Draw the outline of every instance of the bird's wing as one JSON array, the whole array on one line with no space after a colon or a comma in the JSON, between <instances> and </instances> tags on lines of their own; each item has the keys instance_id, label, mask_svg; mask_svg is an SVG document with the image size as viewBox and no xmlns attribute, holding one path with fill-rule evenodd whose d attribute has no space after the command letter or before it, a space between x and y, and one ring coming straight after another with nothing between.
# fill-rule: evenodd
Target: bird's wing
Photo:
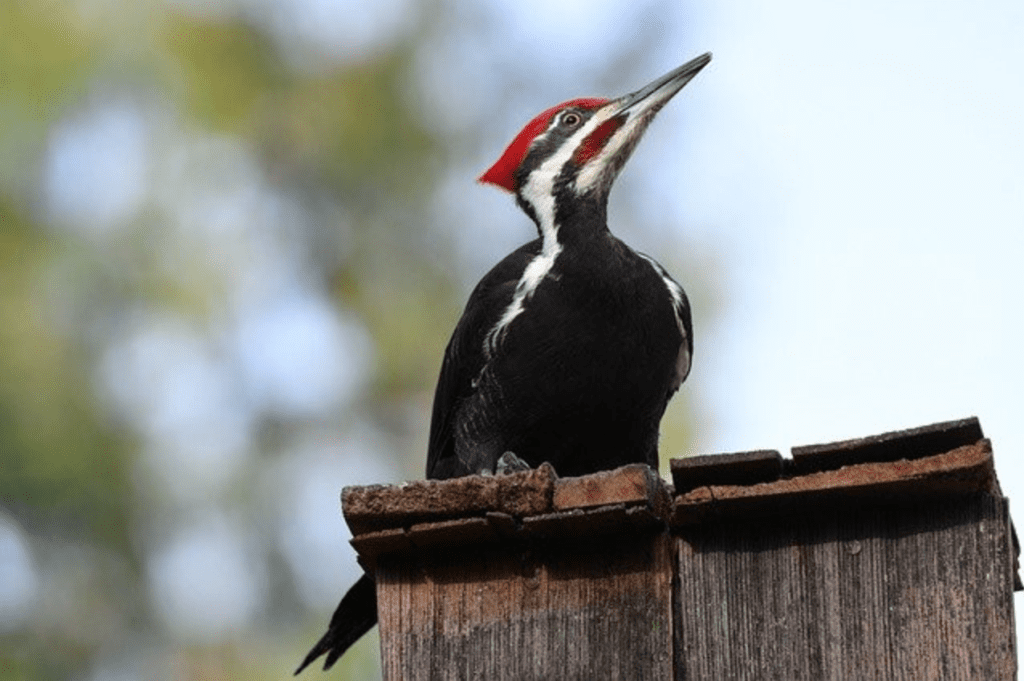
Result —
<instances>
[{"instance_id":1,"label":"bird's wing","mask_svg":"<svg viewBox=\"0 0 1024 681\"><path fill-rule=\"evenodd\" d=\"M484 351L484 342L488 333L497 323L511 302L517 284L527 265L542 250L539 238L521 247L506 257L487 273L473 291L446 349L434 399L427 458L426 477L432 479L441 479L476 473L468 468L456 457L454 442L454 420L459 406L475 392L474 382L484 369L487 361Z\"/></svg>"},{"instance_id":2,"label":"bird's wing","mask_svg":"<svg viewBox=\"0 0 1024 681\"><path fill-rule=\"evenodd\" d=\"M655 259L645 254L637 252L637 254L650 263L665 285L671 298L678 328L682 337L682 341L676 364L676 373L670 386L669 396L675 393L687 376L690 370L693 351L693 343L692 320L690 305L684 290Z\"/></svg>"}]
</instances>

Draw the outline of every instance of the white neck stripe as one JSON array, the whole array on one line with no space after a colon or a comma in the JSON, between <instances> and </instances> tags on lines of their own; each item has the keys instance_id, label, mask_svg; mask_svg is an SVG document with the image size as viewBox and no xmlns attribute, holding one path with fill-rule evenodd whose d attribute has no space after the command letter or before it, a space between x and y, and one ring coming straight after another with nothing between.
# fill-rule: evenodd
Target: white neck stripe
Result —
<instances>
[{"instance_id":1,"label":"white neck stripe","mask_svg":"<svg viewBox=\"0 0 1024 681\"><path fill-rule=\"evenodd\" d=\"M557 235L557 227L555 223L555 204L554 197L555 183L566 165L586 138L612 115L611 107L605 107L595 112L587 122L569 138L563 142L560 148L531 172L520 192L521 198L530 205L536 216L545 245L545 250L549 250L548 239L554 241Z\"/></svg>"},{"instance_id":2,"label":"white neck stripe","mask_svg":"<svg viewBox=\"0 0 1024 681\"><path fill-rule=\"evenodd\" d=\"M486 357L492 356L511 322L525 310L526 304L553 267L562 247L558 240L558 227L556 220L555 182L580 145L593 131L610 117L612 111L607 107L599 110L549 157L530 173L519 193L521 199L531 207L542 237L542 251L528 263L521 276L510 303L496 324L485 337L484 352ZM557 123L557 114L548 129L537 141L547 136Z\"/></svg>"}]
</instances>

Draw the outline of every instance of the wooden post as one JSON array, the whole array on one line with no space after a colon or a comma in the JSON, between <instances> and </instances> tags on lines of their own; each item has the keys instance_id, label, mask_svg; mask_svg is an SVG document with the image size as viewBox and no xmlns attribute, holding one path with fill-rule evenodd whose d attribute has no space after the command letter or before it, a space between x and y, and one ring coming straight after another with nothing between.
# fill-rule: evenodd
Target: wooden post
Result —
<instances>
[{"instance_id":1,"label":"wooden post","mask_svg":"<svg viewBox=\"0 0 1024 681\"><path fill-rule=\"evenodd\" d=\"M842 443L794 449L792 460L769 451L673 460L674 491L647 467L638 465L580 478L558 479L549 467L514 475L345 489L344 508L363 566L376 576L384 674L386 679L914 679L1012 679L1016 672L1013 608L1017 549L1007 506L995 478L991 449L975 418Z\"/></svg>"},{"instance_id":2,"label":"wooden post","mask_svg":"<svg viewBox=\"0 0 1024 681\"><path fill-rule=\"evenodd\" d=\"M641 678L648 679L671 678L671 545L664 535L647 533L637 537L619 537L603 545L577 546L571 552L554 546L536 550L474 550L454 561L442 552L418 561L383 561L378 569L383 663L387 679L529 679L560 678Z\"/></svg>"}]
</instances>

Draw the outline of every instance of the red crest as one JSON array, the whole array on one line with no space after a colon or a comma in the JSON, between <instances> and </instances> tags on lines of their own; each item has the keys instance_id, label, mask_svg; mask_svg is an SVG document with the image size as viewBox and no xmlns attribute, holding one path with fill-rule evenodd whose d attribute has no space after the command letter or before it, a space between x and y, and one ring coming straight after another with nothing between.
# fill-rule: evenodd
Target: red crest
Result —
<instances>
[{"instance_id":1,"label":"red crest","mask_svg":"<svg viewBox=\"0 0 1024 681\"><path fill-rule=\"evenodd\" d=\"M515 192L514 179L515 173L523 161L534 138L546 129L555 115L566 108L573 107L586 110L593 110L607 103L609 99L597 98L581 98L571 100L550 108L537 115L522 129L509 145L497 162L482 175L478 181L493 184L511 192Z\"/></svg>"}]
</instances>

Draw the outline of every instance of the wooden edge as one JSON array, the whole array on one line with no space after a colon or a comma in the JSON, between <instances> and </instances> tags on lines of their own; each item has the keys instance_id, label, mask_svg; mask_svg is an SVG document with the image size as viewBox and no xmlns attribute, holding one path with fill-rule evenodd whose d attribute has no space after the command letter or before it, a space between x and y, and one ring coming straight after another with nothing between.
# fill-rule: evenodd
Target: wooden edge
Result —
<instances>
[{"instance_id":1,"label":"wooden edge","mask_svg":"<svg viewBox=\"0 0 1024 681\"><path fill-rule=\"evenodd\" d=\"M672 508L670 492L655 471L645 464L627 465L616 470L579 477L558 479L546 463L536 470L505 476L472 476L450 480L344 488L343 501L344 514L355 537L351 541L365 569L375 564L379 556L458 547L500 540L513 541L599 537L656 525L664 527Z\"/></svg>"},{"instance_id":2,"label":"wooden edge","mask_svg":"<svg viewBox=\"0 0 1024 681\"><path fill-rule=\"evenodd\" d=\"M645 464L630 464L617 469L579 477L558 479L550 465L544 464L537 469L505 476L470 476L441 481L420 481L397 485L379 485L344 488L342 496L343 513L354 535L421 524L501 513L518 518L532 517L575 508L592 508L618 504L643 505L666 520L671 510L671 496L665 484L654 470Z\"/></svg>"},{"instance_id":3,"label":"wooden edge","mask_svg":"<svg viewBox=\"0 0 1024 681\"><path fill-rule=\"evenodd\" d=\"M818 471L834 470L843 466L862 463L892 461L903 459L917 459L935 455L977 442L984 437L979 421L976 416L963 419L939 423L860 438L829 443L793 447L791 451L794 474L802 475Z\"/></svg>"},{"instance_id":4,"label":"wooden edge","mask_svg":"<svg viewBox=\"0 0 1024 681\"><path fill-rule=\"evenodd\" d=\"M676 497L671 522L673 526L689 525L715 517L752 513L761 514L779 510L783 507L860 499L908 500L918 497L959 495L985 491L997 493L991 444L987 439L948 452L918 459L849 465L840 469L748 486L729 485L700 487Z\"/></svg>"},{"instance_id":5,"label":"wooden edge","mask_svg":"<svg viewBox=\"0 0 1024 681\"><path fill-rule=\"evenodd\" d=\"M417 524L407 529L395 528L358 535L350 542L359 555L359 562L366 570L372 571L381 555L408 555L426 551L449 550L497 542L550 541L586 541L624 534L633 534L639 531L666 527L665 519L646 506L630 506L624 503L585 509L577 508L527 517L520 522L510 515L494 512L483 516Z\"/></svg>"},{"instance_id":6,"label":"wooden edge","mask_svg":"<svg viewBox=\"0 0 1024 681\"><path fill-rule=\"evenodd\" d=\"M632 464L610 471L572 478L562 478L556 481L552 503L554 512L577 508L584 509L619 504L642 505L666 518L670 509L671 499L664 483L656 472L647 464Z\"/></svg>"},{"instance_id":7,"label":"wooden edge","mask_svg":"<svg viewBox=\"0 0 1024 681\"><path fill-rule=\"evenodd\" d=\"M504 539L512 539L516 537L516 534L521 528L520 524L513 515L500 512L488 512L485 516L497 535Z\"/></svg>"},{"instance_id":8,"label":"wooden edge","mask_svg":"<svg viewBox=\"0 0 1024 681\"><path fill-rule=\"evenodd\" d=\"M372 571L378 556L385 554L407 554L415 551L415 545L409 540L404 529L398 528L368 533L353 537L349 542L356 551L359 557L359 563L366 571Z\"/></svg>"},{"instance_id":9,"label":"wooden edge","mask_svg":"<svg viewBox=\"0 0 1024 681\"><path fill-rule=\"evenodd\" d=\"M757 450L753 451L724 454L703 455L671 459L670 468L673 482L677 494L708 485L746 485L777 480L781 476L783 469L783 458L777 450Z\"/></svg>"},{"instance_id":10,"label":"wooden edge","mask_svg":"<svg viewBox=\"0 0 1024 681\"><path fill-rule=\"evenodd\" d=\"M524 519L522 528L525 538L541 540L556 540L583 541L666 526L664 519L644 506L629 506L624 503L586 509L576 508Z\"/></svg>"},{"instance_id":11,"label":"wooden edge","mask_svg":"<svg viewBox=\"0 0 1024 681\"><path fill-rule=\"evenodd\" d=\"M481 517L474 517L438 522L417 524L408 529L407 534L411 542L419 549L450 548L467 544L472 544L496 540L498 536L488 519Z\"/></svg>"},{"instance_id":12,"label":"wooden edge","mask_svg":"<svg viewBox=\"0 0 1024 681\"><path fill-rule=\"evenodd\" d=\"M395 528L367 533L353 537L349 542L359 555L359 562L366 570L371 570L381 555L409 555L418 551L436 549L448 549L470 544L478 544L497 540L502 537L502 528L488 517L474 517L468 518L417 524L407 529Z\"/></svg>"},{"instance_id":13,"label":"wooden edge","mask_svg":"<svg viewBox=\"0 0 1024 681\"><path fill-rule=\"evenodd\" d=\"M491 511L503 512L516 516L533 515L550 512L556 475L551 465L543 464L536 469L507 475L491 476L474 475L439 481L431 480L410 482L399 485L349 486L342 491L342 506L344 517L354 535L461 517L481 515Z\"/></svg>"}]
</instances>

